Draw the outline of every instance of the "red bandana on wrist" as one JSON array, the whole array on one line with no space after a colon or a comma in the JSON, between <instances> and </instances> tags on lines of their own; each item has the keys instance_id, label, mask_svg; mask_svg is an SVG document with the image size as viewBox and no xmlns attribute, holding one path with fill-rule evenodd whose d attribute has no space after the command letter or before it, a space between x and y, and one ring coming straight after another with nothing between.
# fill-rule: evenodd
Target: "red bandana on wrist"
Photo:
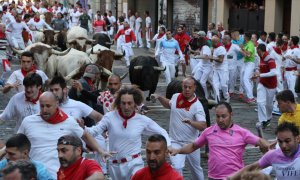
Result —
<instances>
[{"instance_id":1,"label":"red bandana on wrist","mask_svg":"<svg viewBox=\"0 0 300 180\"><path fill-rule=\"evenodd\" d=\"M34 17L34 21L37 22L41 21L40 20L40 18L38 18Z\"/></svg>"},{"instance_id":2,"label":"red bandana on wrist","mask_svg":"<svg viewBox=\"0 0 300 180\"><path fill-rule=\"evenodd\" d=\"M276 47L273 47L274 51L278 54L281 55L282 53L280 49Z\"/></svg>"},{"instance_id":3,"label":"red bandana on wrist","mask_svg":"<svg viewBox=\"0 0 300 180\"><path fill-rule=\"evenodd\" d=\"M39 98L42 93L40 90L36 99L30 99L26 96L25 95L26 101L30 102L34 104L36 104L39 99Z\"/></svg>"},{"instance_id":4,"label":"red bandana on wrist","mask_svg":"<svg viewBox=\"0 0 300 180\"><path fill-rule=\"evenodd\" d=\"M157 39L159 39L165 35L165 33L161 33L163 34L158 34Z\"/></svg>"},{"instance_id":5,"label":"red bandana on wrist","mask_svg":"<svg viewBox=\"0 0 300 180\"><path fill-rule=\"evenodd\" d=\"M224 46L227 52L228 52L232 44L233 43L228 43L230 44L224 45Z\"/></svg>"},{"instance_id":6,"label":"red bandana on wrist","mask_svg":"<svg viewBox=\"0 0 300 180\"><path fill-rule=\"evenodd\" d=\"M31 69L29 71L25 71L22 67L21 69L21 73L22 73L25 78L27 74L31 72L35 73L36 71L36 66L34 65L32 65Z\"/></svg>"},{"instance_id":7,"label":"red bandana on wrist","mask_svg":"<svg viewBox=\"0 0 300 180\"><path fill-rule=\"evenodd\" d=\"M300 47L298 45L294 46L296 45L292 46L291 45L291 49L298 48Z\"/></svg>"},{"instance_id":8,"label":"red bandana on wrist","mask_svg":"<svg viewBox=\"0 0 300 180\"><path fill-rule=\"evenodd\" d=\"M189 110L191 105L197 101L197 97L196 96L190 101L189 101L184 97L182 93L180 93L177 99L176 104L176 108L185 108L188 112Z\"/></svg>"},{"instance_id":9,"label":"red bandana on wrist","mask_svg":"<svg viewBox=\"0 0 300 180\"><path fill-rule=\"evenodd\" d=\"M52 117L47 120L48 123L53 124L57 124L66 120L68 117L63 111L58 108Z\"/></svg>"},{"instance_id":10,"label":"red bandana on wrist","mask_svg":"<svg viewBox=\"0 0 300 180\"><path fill-rule=\"evenodd\" d=\"M125 129L127 126L127 121L131 118L135 116L135 111L132 113L133 114L128 117L125 117L121 110L118 110L119 115L124 119L123 126Z\"/></svg>"}]
</instances>

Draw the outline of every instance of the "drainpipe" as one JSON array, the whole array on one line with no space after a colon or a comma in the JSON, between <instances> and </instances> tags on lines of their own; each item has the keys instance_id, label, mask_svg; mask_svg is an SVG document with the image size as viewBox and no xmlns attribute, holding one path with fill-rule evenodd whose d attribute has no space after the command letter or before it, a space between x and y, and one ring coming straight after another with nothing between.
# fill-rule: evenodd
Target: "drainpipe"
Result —
<instances>
[{"instance_id":1,"label":"drainpipe","mask_svg":"<svg viewBox=\"0 0 300 180\"><path fill-rule=\"evenodd\" d=\"M217 0L213 0L212 15L212 22L216 23L217 19Z\"/></svg>"}]
</instances>

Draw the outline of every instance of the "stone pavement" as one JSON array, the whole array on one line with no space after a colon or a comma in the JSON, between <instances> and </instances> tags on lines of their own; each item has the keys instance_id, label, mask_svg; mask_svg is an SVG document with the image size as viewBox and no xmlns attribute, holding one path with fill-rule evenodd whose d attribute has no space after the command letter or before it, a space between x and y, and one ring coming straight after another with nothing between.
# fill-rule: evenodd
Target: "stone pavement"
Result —
<instances>
[{"instance_id":1,"label":"stone pavement","mask_svg":"<svg viewBox=\"0 0 300 180\"><path fill-rule=\"evenodd\" d=\"M257 134L255 127L255 123L257 122L257 112L255 112L255 105L249 105L241 101L240 101L238 97L233 97L231 100L231 105L233 106L234 122L241 126L246 128L250 130L255 134ZM158 102L154 103L150 102L146 102L146 105L151 109L147 115L154 120L160 125L164 128L168 130L169 122L169 110L163 108ZM260 158L261 154L258 149L251 146L247 146L244 155L244 160L245 164L249 164L254 162ZM0 139L4 140L10 137L11 134L13 133L14 121L9 121L4 124L0 126ZM274 116L271 123L271 126L264 130L264 134L266 139L275 139L274 130L277 126L278 116ZM121 75L127 72L128 70L125 66L125 61L115 61L114 64L113 72L117 74ZM14 94L11 92L7 94L0 93L0 113L4 109L10 98ZM166 87L165 80L162 73L161 74L156 92L156 93L161 94L165 94ZM143 49L136 49L135 47L134 51L136 56L141 55L148 55L153 56L153 50ZM202 158L201 164L204 170L205 175L207 178L207 158ZM184 174L185 179L190 179L189 169L185 167ZM15 70L19 67L18 62L13 62L11 67ZM214 109L210 110L212 122L214 124ZM123 84L130 84L128 75L123 81ZM190 68L187 66L188 74L190 73ZM0 74L2 74L2 70L0 67ZM177 78L181 79L184 77L180 76ZM145 92L145 95L148 95L148 92ZM147 137L143 137L144 141Z\"/></svg>"}]
</instances>

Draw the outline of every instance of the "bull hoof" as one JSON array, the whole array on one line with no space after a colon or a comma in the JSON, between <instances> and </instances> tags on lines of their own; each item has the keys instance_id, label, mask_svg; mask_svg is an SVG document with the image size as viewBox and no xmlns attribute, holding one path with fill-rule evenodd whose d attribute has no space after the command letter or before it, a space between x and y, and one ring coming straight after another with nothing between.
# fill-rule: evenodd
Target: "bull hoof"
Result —
<instances>
[{"instance_id":1,"label":"bull hoof","mask_svg":"<svg viewBox=\"0 0 300 180\"><path fill-rule=\"evenodd\" d=\"M150 101L150 97L148 97L147 96L146 101Z\"/></svg>"}]
</instances>

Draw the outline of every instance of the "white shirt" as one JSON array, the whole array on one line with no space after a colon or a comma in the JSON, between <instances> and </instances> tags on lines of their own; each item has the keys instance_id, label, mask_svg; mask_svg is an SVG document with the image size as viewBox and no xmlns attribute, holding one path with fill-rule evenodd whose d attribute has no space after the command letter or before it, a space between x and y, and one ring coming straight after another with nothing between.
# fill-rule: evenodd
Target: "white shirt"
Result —
<instances>
[{"instance_id":1,"label":"white shirt","mask_svg":"<svg viewBox=\"0 0 300 180\"><path fill-rule=\"evenodd\" d=\"M134 29L135 23L136 18L135 17L133 14L129 19L129 24L131 29Z\"/></svg>"},{"instance_id":2,"label":"white shirt","mask_svg":"<svg viewBox=\"0 0 300 180\"><path fill-rule=\"evenodd\" d=\"M15 71L10 75L10 77L8 79L6 83L9 84L19 83L20 85L16 87L16 91L19 92L24 91L25 87L24 89L23 83L24 77L20 69ZM42 80L44 84L47 79L48 81L48 78L46 74L42 71L40 70L36 70L36 73L40 75L42 79Z\"/></svg>"},{"instance_id":3,"label":"white shirt","mask_svg":"<svg viewBox=\"0 0 300 180\"><path fill-rule=\"evenodd\" d=\"M141 28L141 25L143 21L141 17L137 17L135 21L135 32L139 32Z\"/></svg>"},{"instance_id":4,"label":"white shirt","mask_svg":"<svg viewBox=\"0 0 300 180\"><path fill-rule=\"evenodd\" d=\"M231 44L231 46L228 51L224 57L224 61L227 61L228 63L228 69L234 69L234 68L237 64L237 56L240 51L241 50L239 46L235 44Z\"/></svg>"},{"instance_id":5,"label":"white shirt","mask_svg":"<svg viewBox=\"0 0 300 180\"><path fill-rule=\"evenodd\" d=\"M72 24L74 24L78 25L80 16L83 14L78 11L75 12L73 12L69 15L72 17Z\"/></svg>"},{"instance_id":6,"label":"white shirt","mask_svg":"<svg viewBox=\"0 0 300 180\"><path fill-rule=\"evenodd\" d=\"M112 26L116 21L116 18L113 16L107 16L108 19Z\"/></svg>"},{"instance_id":7,"label":"white shirt","mask_svg":"<svg viewBox=\"0 0 300 180\"><path fill-rule=\"evenodd\" d=\"M76 119L86 117L90 115L94 109L89 106L79 101L78 101L68 98L66 101L60 104L60 108L67 114L75 118Z\"/></svg>"},{"instance_id":8,"label":"white shirt","mask_svg":"<svg viewBox=\"0 0 300 180\"><path fill-rule=\"evenodd\" d=\"M37 22L35 22L33 18L31 19L27 22L27 25L31 27L32 29L43 30L45 28L49 30L54 30L42 19L41 19Z\"/></svg>"},{"instance_id":9,"label":"white shirt","mask_svg":"<svg viewBox=\"0 0 300 180\"><path fill-rule=\"evenodd\" d=\"M25 27L26 31L30 33L31 35L32 33L28 27L25 23L26 22L11 22L7 27L7 29L11 30L11 33L12 37L22 38L22 32Z\"/></svg>"},{"instance_id":10,"label":"white shirt","mask_svg":"<svg viewBox=\"0 0 300 180\"><path fill-rule=\"evenodd\" d=\"M296 48L292 49L288 49L285 54L284 57L289 56L300 58L300 50L299 48ZM290 59L286 59L284 62L286 68L297 67L297 63Z\"/></svg>"},{"instance_id":11,"label":"white shirt","mask_svg":"<svg viewBox=\"0 0 300 180\"><path fill-rule=\"evenodd\" d=\"M205 45L203 46L202 47L200 53L201 56L208 55L206 56L211 56L211 48L210 50L209 46ZM210 60L200 59L201 65L206 67L207 66L212 66L212 62Z\"/></svg>"},{"instance_id":12,"label":"white shirt","mask_svg":"<svg viewBox=\"0 0 300 180\"><path fill-rule=\"evenodd\" d=\"M267 46L267 43L261 39L259 38L257 42L259 44L265 44L263 45Z\"/></svg>"},{"instance_id":13,"label":"white shirt","mask_svg":"<svg viewBox=\"0 0 300 180\"><path fill-rule=\"evenodd\" d=\"M280 76L281 74L281 67L283 66L282 55L276 53L276 51L272 50L274 51L271 51L270 55L274 58L276 65L277 76Z\"/></svg>"},{"instance_id":14,"label":"white shirt","mask_svg":"<svg viewBox=\"0 0 300 180\"><path fill-rule=\"evenodd\" d=\"M156 43L155 50L157 56L159 52L156 51L159 49L159 48L161 41L166 40L166 34L165 34L161 37L158 39L158 37L159 33L158 33L153 37L152 41L153 39Z\"/></svg>"},{"instance_id":15,"label":"white shirt","mask_svg":"<svg viewBox=\"0 0 300 180\"><path fill-rule=\"evenodd\" d=\"M3 120L7 121L10 120L14 120L16 121L16 125L14 129L14 132L17 132L24 118L30 115L32 115L38 113L40 110L39 102L38 100L36 104L34 104L30 102L26 101L25 93L24 91L14 95L9 101L3 112L0 115L0 119Z\"/></svg>"},{"instance_id":16,"label":"white shirt","mask_svg":"<svg viewBox=\"0 0 300 180\"><path fill-rule=\"evenodd\" d=\"M183 108L176 108L176 105L177 99L180 93L175 93L172 97L169 103L170 103L171 109L170 117L169 132L171 140L173 140L183 142L194 142L194 141L199 135L199 130L198 130L190 125L183 122L181 122L185 119L188 119L192 121L202 122L206 122L205 113L202 105L199 100L192 104L189 110L187 110Z\"/></svg>"},{"instance_id":17,"label":"white shirt","mask_svg":"<svg viewBox=\"0 0 300 180\"><path fill-rule=\"evenodd\" d=\"M147 16L145 20L146 24L147 29L148 28L151 28L151 20L150 16Z\"/></svg>"},{"instance_id":18,"label":"white shirt","mask_svg":"<svg viewBox=\"0 0 300 180\"><path fill-rule=\"evenodd\" d=\"M60 166L57 150L57 142L60 137L66 135L77 135L80 139L83 135L84 130L80 127L74 118L70 116L64 121L60 123L56 124L51 124L43 120L39 114L35 114L27 117L24 119L17 133L22 133L26 135L31 143L30 158L33 160L39 161L44 164L47 169L52 176L53 177L57 177L57 172Z\"/></svg>"},{"instance_id":19,"label":"white shirt","mask_svg":"<svg viewBox=\"0 0 300 180\"><path fill-rule=\"evenodd\" d=\"M273 41L269 43L268 43L266 47L267 52L271 53L269 52L273 51L273 47L276 47L276 43L277 42Z\"/></svg>"},{"instance_id":20,"label":"white shirt","mask_svg":"<svg viewBox=\"0 0 300 180\"><path fill-rule=\"evenodd\" d=\"M170 145L170 140L168 135L166 131L162 128L153 120L143 115L137 114L131 118L127 122L127 127L124 129L123 124L124 119L120 116L117 110L106 113L102 119L97 125L90 128L85 129L94 137L102 133L106 130L108 130L109 136L109 150L117 152L112 159L120 159L132 155L140 153L142 144L141 137L142 134L146 135L159 134L163 135L166 138L168 146Z\"/></svg>"},{"instance_id":21,"label":"white shirt","mask_svg":"<svg viewBox=\"0 0 300 180\"><path fill-rule=\"evenodd\" d=\"M226 50L223 46L219 46L219 47L214 49L213 52L213 57L218 57L222 55L224 55L224 59L222 63L221 63L214 61L213 60L214 64L214 69L217 69L228 70L228 61L225 60Z\"/></svg>"}]
</instances>

